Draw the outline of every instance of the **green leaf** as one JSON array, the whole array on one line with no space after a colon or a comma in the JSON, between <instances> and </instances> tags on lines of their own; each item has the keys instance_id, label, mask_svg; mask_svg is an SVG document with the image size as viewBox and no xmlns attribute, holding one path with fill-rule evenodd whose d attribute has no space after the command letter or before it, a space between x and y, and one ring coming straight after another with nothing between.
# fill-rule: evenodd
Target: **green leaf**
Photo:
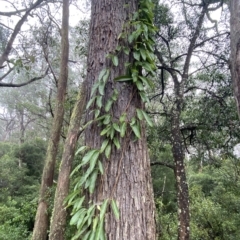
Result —
<instances>
[{"instance_id":1,"label":"green leaf","mask_svg":"<svg viewBox=\"0 0 240 240\"><path fill-rule=\"evenodd\" d=\"M105 75L103 77L103 81L105 85L108 79L110 74L110 70L108 69L107 68Z\"/></svg>"},{"instance_id":2,"label":"green leaf","mask_svg":"<svg viewBox=\"0 0 240 240\"><path fill-rule=\"evenodd\" d=\"M76 201L73 207L73 210L77 210L81 208L82 206L83 201L85 200L85 196L84 196L79 199L77 200L79 201Z\"/></svg>"},{"instance_id":3,"label":"green leaf","mask_svg":"<svg viewBox=\"0 0 240 240\"><path fill-rule=\"evenodd\" d=\"M75 192L73 192L67 196L64 200L64 204L68 203L66 204L69 204L67 206L68 208L71 204L72 206L72 202L79 193L80 192L73 191Z\"/></svg>"},{"instance_id":4,"label":"green leaf","mask_svg":"<svg viewBox=\"0 0 240 240\"><path fill-rule=\"evenodd\" d=\"M129 55L130 51L131 50L127 47L123 47L123 50L126 55Z\"/></svg>"},{"instance_id":5,"label":"green leaf","mask_svg":"<svg viewBox=\"0 0 240 240\"><path fill-rule=\"evenodd\" d=\"M135 51L136 52L133 52L134 59L137 59L135 60L140 61L140 53Z\"/></svg>"},{"instance_id":6,"label":"green leaf","mask_svg":"<svg viewBox=\"0 0 240 240\"><path fill-rule=\"evenodd\" d=\"M141 81L136 81L136 85L139 91L143 91L144 89L143 85Z\"/></svg>"},{"instance_id":7,"label":"green leaf","mask_svg":"<svg viewBox=\"0 0 240 240\"><path fill-rule=\"evenodd\" d=\"M113 139L115 132L115 130L113 126L110 131L110 138Z\"/></svg>"},{"instance_id":8,"label":"green leaf","mask_svg":"<svg viewBox=\"0 0 240 240\"><path fill-rule=\"evenodd\" d=\"M105 139L102 144L101 146L100 153L103 153L105 149L109 142L109 139Z\"/></svg>"},{"instance_id":9,"label":"green leaf","mask_svg":"<svg viewBox=\"0 0 240 240\"><path fill-rule=\"evenodd\" d=\"M153 64L150 64L146 62L143 63L143 68L148 72L152 72L152 74L154 69L155 71L155 68Z\"/></svg>"},{"instance_id":10,"label":"green leaf","mask_svg":"<svg viewBox=\"0 0 240 240\"><path fill-rule=\"evenodd\" d=\"M95 167L96 163L99 157L100 152L99 151L98 149L93 155L91 158L90 162L90 166L91 172Z\"/></svg>"},{"instance_id":11,"label":"green leaf","mask_svg":"<svg viewBox=\"0 0 240 240\"><path fill-rule=\"evenodd\" d=\"M83 151L88 147L86 146L82 146L76 151L75 156L79 154L79 153Z\"/></svg>"},{"instance_id":12,"label":"green leaf","mask_svg":"<svg viewBox=\"0 0 240 240\"><path fill-rule=\"evenodd\" d=\"M101 136L105 135L109 130L110 132L111 127L108 125L107 127L102 130L100 134Z\"/></svg>"},{"instance_id":13,"label":"green leaf","mask_svg":"<svg viewBox=\"0 0 240 240\"><path fill-rule=\"evenodd\" d=\"M109 159L111 152L111 145L110 144L106 147L105 151L105 155L107 159Z\"/></svg>"},{"instance_id":14,"label":"green leaf","mask_svg":"<svg viewBox=\"0 0 240 240\"><path fill-rule=\"evenodd\" d=\"M104 75L106 74L107 70L108 69L102 69L99 75L98 80L99 81L101 81Z\"/></svg>"},{"instance_id":15,"label":"green leaf","mask_svg":"<svg viewBox=\"0 0 240 240\"><path fill-rule=\"evenodd\" d=\"M111 120L111 116L109 114L105 116L103 123L105 125L109 124Z\"/></svg>"},{"instance_id":16,"label":"green leaf","mask_svg":"<svg viewBox=\"0 0 240 240\"><path fill-rule=\"evenodd\" d=\"M99 82L96 82L93 86L91 92L91 97L92 97L96 90L99 86Z\"/></svg>"},{"instance_id":17,"label":"green leaf","mask_svg":"<svg viewBox=\"0 0 240 240\"><path fill-rule=\"evenodd\" d=\"M127 127L127 123L125 122L123 122L120 127L120 136L123 138L125 135Z\"/></svg>"},{"instance_id":18,"label":"green leaf","mask_svg":"<svg viewBox=\"0 0 240 240\"><path fill-rule=\"evenodd\" d=\"M133 124L135 125L131 125L131 127L136 137L139 139L141 138L141 133L140 126L137 124Z\"/></svg>"},{"instance_id":19,"label":"green leaf","mask_svg":"<svg viewBox=\"0 0 240 240\"><path fill-rule=\"evenodd\" d=\"M93 205L88 209L87 214L87 219L88 217L87 222L88 220L87 226L89 227L91 224L93 220L93 216L95 213L96 205Z\"/></svg>"},{"instance_id":20,"label":"green leaf","mask_svg":"<svg viewBox=\"0 0 240 240\"><path fill-rule=\"evenodd\" d=\"M102 205L101 204L100 215L100 221L103 220L106 212L106 210L108 206L108 200L110 199L105 199Z\"/></svg>"},{"instance_id":21,"label":"green leaf","mask_svg":"<svg viewBox=\"0 0 240 240\"><path fill-rule=\"evenodd\" d=\"M100 151L95 149L94 149L92 150L91 150L85 154L85 155L82 160L81 164L84 165L88 163L96 152Z\"/></svg>"},{"instance_id":22,"label":"green leaf","mask_svg":"<svg viewBox=\"0 0 240 240\"><path fill-rule=\"evenodd\" d=\"M139 76L139 77L145 85L146 86L149 88L153 88L154 86L153 82L149 79L148 78L143 76Z\"/></svg>"},{"instance_id":23,"label":"green leaf","mask_svg":"<svg viewBox=\"0 0 240 240\"><path fill-rule=\"evenodd\" d=\"M98 162L99 170L102 175L104 174L104 171L103 166L101 161L99 160Z\"/></svg>"},{"instance_id":24,"label":"green leaf","mask_svg":"<svg viewBox=\"0 0 240 240\"><path fill-rule=\"evenodd\" d=\"M122 113L119 119L119 120L121 123L125 121L126 119L126 112Z\"/></svg>"},{"instance_id":25,"label":"green leaf","mask_svg":"<svg viewBox=\"0 0 240 240\"><path fill-rule=\"evenodd\" d=\"M99 218L100 217L96 216L93 221L93 232L97 231L96 230L96 228L99 222Z\"/></svg>"},{"instance_id":26,"label":"green leaf","mask_svg":"<svg viewBox=\"0 0 240 240\"><path fill-rule=\"evenodd\" d=\"M113 138L113 141L117 149L120 149L120 143L118 138Z\"/></svg>"},{"instance_id":27,"label":"green leaf","mask_svg":"<svg viewBox=\"0 0 240 240\"><path fill-rule=\"evenodd\" d=\"M86 107L87 110L92 104L95 100L96 99L96 95L95 97L90 99Z\"/></svg>"},{"instance_id":28,"label":"green leaf","mask_svg":"<svg viewBox=\"0 0 240 240\"><path fill-rule=\"evenodd\" d=\"M92 232L92 230L89 230L85 235L84 233L84 238L83 236L82 240L89 240L89 237ZM79 239L78 237L77 239ZM73 240L73 239L72 238L72 240ZM75 239L74 238L74 240L75 240Z\"/></svg>"},{"instance_id":29,"label":"green leaf","mask_svg":"<svg viewBox=\"0 0 240 240\"><path fill-rule=\"evenodd\" d=\"M80 229L78 228L82 226L81 225L85 224L83 223L86 222L86 210L83 215L83 213L80 215L76 224L77 225L77 229Z\"/></svg>"},{"instance_id":30,"label":"green leaf","mask_svg":"<svg viewBox=\"0 0 240 240\"><path fill-rule=\"evenodd\" d=\"M84 214L85 211L86 213L86 209L85 208L81 208L80 210L75 213L72 217L70 221L70 225L75 225L80 217L80 216Z\"/></svg>"},{"instance_id":31,"label":"green leaf","mask_svg":"<svg viewBox=\"0 0 240 240\"><path fill-rule=\"evenodd\" d=\"M114 215L117 220L119 220L120 216L119 210L115 201L114 200L113 198L111 201L111 207L113 211Z\"/></svg>"},{"instance_id":32,"label":"green leaf","mask_svg":"<svg viewBox=\"0 0 240 240\"><path fill-rule=\"evenodd\" d=\"M105 221L101 220L98 225L98 227L96 231L95 240L99 240L104 238L104 227L103 222Z\"/></svg>"},{"instance_id":33,"label":"green leaf","mask_svg":"<svg viewBox=\"0 0 240 240\"><path fill-rule=\"evenodd\" d=\"M135 34L130 34L128 37L128 42L131 44L135 38L134 35Z\"/></svg>"},{"instance_id":34,"label":"green leaf","mask_svg":"<svg viewBox=\"0 0 240 240\"><path fill-rule=\"evenodd\" d=\"M116 47L116 51L120 51L122 47L119 45Z\"/></svg>"},{"instance_id":35,"label":"green leaf","mask_svg":"<svg viewBox=\"0 0 240 240\"><path fill-rule=\"evenodd\" d=\"M143 115L141 110L140 109L136 109L138 119L142 121L143 119Z\"/></svg>"},{"instance_id":36,"label":"green leaf","mask_svg":"<svg viewBox=\"0 0 240 240\"><path fill-rule=\"evenodd\" d=\"M114 66L118 66L118 58L115 54L112 58L112 63L113 61Z\"/></svg>"},{"instance_id":37,"label":"green leaf","mask_svg":"<svg viewBox=\"0 0 240 240\"><path fill-rule=\"evenodd\" d=\"M149 100L144 91L139 91L140 96L143 102L148 102L149 104Z\"/></svg>"},{"instance_id":38,"label":"green leaf","mask_svg":"<svg viewBox=\"0 0 240 240\"><path fill-rule=\"evenodd\" d=\"M150 127L153 127L154 126L152 121L146 112L142 110L142 113L146 121Z\"/></svg>"},{"instance_id":39,"label":"green leaf","mask_svg":"<svg viewBox=\"0 0 240 240\"><path fill-rule=\"evenodd\" d=\"M95 240L95 231L96 230L92 231L90 237L86 240Z\"/></svg>"},{"instance_id":40,"label":"green leaf","mask_svg":"<svg viewBox=\"0 0 240 240\"><path fill-rule=\"evenodd\" d=\"M103 96L104 95L105 83L102 81L101 81L98 88L99 94Z\"/></svg>"},{"instance_id":41,"label":"green leaf","mask_svg":"<svg viewBox=\"0 0 240 240\"><path fill-rule=\"evenodd\" d=\"M123 82L128 81L132 81L132 77L130 76L121 76L114 79L116 81Z\"/></svg>"},{"instance_id":42,"label":"green leaf","mask_svg":"<svg viewBox=\"0 0 240 240\"><path fill-rule=\"evenodd\" d=\"M120 132L120 128L118 124L117 123L113 123L113 126L116 131Z\"/></svg>"},{"instance_id":43,"label":"green leaf","mask_svg":"<svg viewBox=\"0 0 240 240\"><path fill-rule=\"evenodd\" d=\"M143 48L140 48L140 53L143 60L145 61L147 57L146 52Z\"/></svg>"},{"instance_id":44,"label":"green leaf","mask_svg":"<svg viewBox=\"0 0 240 240\"><path fill-rule=\"evenodd\" d=\"M100 114L100 110L98 109L96 109L95 112L95 119L98 118L99 114Z\"/></svg>"},{"instance_id":45,"label":"green leaf","mask_svg":"<svg viewBox=\"0 0 240 240\"><path fill-rule=\"evenodd\" d=\"M119 94L118 90L116 89L114 89L114 92L112 96L111 97L112 100L115 101L116 101Z\"/></svg>"},{"instance_id":46,"label":"green leaf","mask_svg":"<svg viewBox=\"0 0 240 240\"><path fill-rule=\"evenodd\" d=\"M102 96L97 96L97 98L96 103L99 108L103 107L102 106Z\"/></svg>"},{"instance_id":47,"label":"green leaf","mask_svg":"<svg viewBox=\"0 0 240 240\"><path fill-rule=\"evenodd\" d=\"M89 189L90 194L92 194L94 191L96 183L96 181L98 174L98 170L95 170L92 174L90 178L90 182Z\"/></svg>"},{"instance_id":48,"label":"green leaf","mask_svg":"<svg viewBox=\"0 0 240 240\"><path fill-rule=\"evenodd\" d=\"M108 112L109 112L110 109L113 103L113 100L112 99L108 99L108 100L105 106L105 111Z\"/></svg>"},{"instance_id":49,"label":"green leaf","mask_svg":"<svg viewBox=\"0 0 240 240\"><path fill-rule=\"evenodd\" d=\"M134 116L131 120L130 125L131 126L135 124L136 122L136 118Z\"/></svg>"}]
</instances>

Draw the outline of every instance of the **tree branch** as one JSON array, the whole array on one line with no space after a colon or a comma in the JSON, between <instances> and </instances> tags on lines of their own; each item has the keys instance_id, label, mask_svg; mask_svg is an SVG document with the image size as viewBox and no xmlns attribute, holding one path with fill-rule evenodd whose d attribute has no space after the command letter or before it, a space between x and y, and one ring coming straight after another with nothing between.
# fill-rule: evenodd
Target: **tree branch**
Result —
<instances>
[{"instance_id":1,"label":"tree branch","mask_svg":"<svg viewBox=\"0 0 240 240\"><path fill-rule=\"evenodd\" d=\"M43 78L48 74L48 67L47 69L43 75L38 77L33 78L26 82L18 84L10 83L6 83L0 82L0 87L21 87L27 85Z\"/></svg>"},{"instance_id":2,"label":"tree branch","mask_svg":"<svg viewBox=\"0 0 240 240\"><path fill-rule=\"evenodd\" d=\"M153 166L158 165L167 167L172 169L175 170L175 166L174 165L162 162L157 161L155 162L151 162L150 165Z\"/></svg>"},{"instance_id":3,"label":"tree branch","mask_svg":"<svg viewBox=\"0 0 240 240\"><path fill-rule=\"evenodd\" d=\"M0 68L6 60L7 60L10 53L11 52L13 43L16 37L21 29L21 28L23 24L26 20L31 11L34 9L44 1L46 0L37 0L26 12L18 22L15 27L13 32L11 36L3 53L0 58Z\"/></svg>"}]
</instances>

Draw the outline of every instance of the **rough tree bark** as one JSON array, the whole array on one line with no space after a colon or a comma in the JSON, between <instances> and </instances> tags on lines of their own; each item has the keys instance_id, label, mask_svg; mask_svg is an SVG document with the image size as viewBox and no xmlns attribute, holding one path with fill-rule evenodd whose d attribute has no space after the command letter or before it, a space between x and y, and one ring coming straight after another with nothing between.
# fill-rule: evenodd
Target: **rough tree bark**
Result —
<instances>
[{"instance_id":1,"label":"rough tree bark","mask_svg":"<svg viewBox=\"0 0 240 240\"><path fill-rule=\"evenodd\" d=\"M134 135L128 128L127 135L121 141L121 150L116 150L113 146L109 160L103 159L103 164L105 169L104 176L97 181L97 185L94 193L90 198L94 203L98 203L107 198L113 198L117 201L120 212L120 219L118 222L111 211L106 214L105 225L105 231L108 240L121 240L125 239L138 240L152 240L156 239L154 214L154 201L151 180L150 165L144 132L144 126L142 126L142 138L134 142ZM118 36L121 32L124 24L137 9L137 0L132 0L128 1L124 0L92 0L92 6L90 30L90 38L88 62L87 87L87 99L89 100L92 86L97 81L100 71L104 68L109 67L110 60L105 56L115 49L118 43ZM124 63L132 61L127 55L122 54L118 56L119 62L118 67L112 68L111 74L105 88L104 104L111 95L113 88L117 88L119 95L117 102L112 107L110 111L113 119L118 119L122 113L127 112L127 117L129 121L136 113L136 107L141 108L142 104L136 88L130 84L115 82L114 77L125 75L125 70ZM103 139L100 135L100 127L96 124L91 124L85 132L86 145L92 148L100 148ZM90 109L87 114L87 121L91 120L93 116ZM129 46L126 41L124 46Z\"/></svg>"},{"instance_id":2,"label":"rough tree bark","mask_svg":"<svg viewBox=\"0 0 240 240\"><path fill-rule=\"evenodd\" d=\"M60 78L59 76L57 95L55 112L53 122L52 124L51 137L49 140L48 146L42 178L39 201L36 215L34 229L32 239L35 240L47 240L47 233L49 226L49 218L48 209L50 198L50 189L53 183L54 170L55 166L56 158L61 132L62 125L64 114L64 104L67 86L68 72L68 66L69 44L68 40L69 14L69 0L63 0L62 26L61 54L61 63Z\"/></svg>"},{"instance_id":3,"label":"rough tree bark","mask_svg":"<svg viewBox=\"0 0 240 240\"><path fill-rule=\"evenodd\" d=\"M238 0L231 0L230 3L230 9L231 17L230 21L231 41L231 72L233 84L234 92L235 97L237 105L237 109L239 117L240 119L240 1Z\"/></svg>"},{"instance_id":4,"label":"rough tree bark","mask_svg":"<svg viewBox=\"0 0 240 240\"><path fill-rule=\"evenodd\" d=\"M50 228L50 232L49 239L52 240L64 240L64 236L66 224L66 220L67 214L66 207L64 204L64 200L67 196L69 191L70 177L75 148L79 133L80 125L82 117L83 112L85 108L85 94L86 90L85 87L85 83L83 83L81 90L79 94L71 117L69 129L66 141L64 145L64 149L60 168L54 202L54 206Z\"/></svg>"}]
</instances>

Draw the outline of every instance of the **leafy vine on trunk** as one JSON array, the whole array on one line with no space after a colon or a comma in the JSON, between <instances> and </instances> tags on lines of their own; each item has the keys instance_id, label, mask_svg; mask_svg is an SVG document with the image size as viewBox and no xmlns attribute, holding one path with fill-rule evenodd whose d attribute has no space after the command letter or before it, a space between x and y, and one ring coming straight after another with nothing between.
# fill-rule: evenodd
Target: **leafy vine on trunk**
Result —
<instances>
[{"instance_id":1,"label":"leafy vine on trunk","mask_svg":"<svg viewBox=\"0 0 240 240\"><path fill-rule=\"evenodd\" d=\"M101 159L104 158L110 159L111 151L114 147L121 150L121 156L124 151L125 142L120 146L120 139L126 137L127 133L127 129L131 129L137 139L141 139L141 121L145 120L151 126L153 125L147 113L141 108L136 108L135 116L130 119L127 118L128 106L121 114L118 120L112 117L110 111L113 104L117 101L119 93L115 87L111 96L104 105L103 100L103 96L105 95L106 85L112 70L119 65L118 56L121 54L129 55L133 61L125 63L126 70L126 74L115 78L114 80L123 84L129 84L134 85L134 93L139 95L143 103L149 102L145 90L148 88L153 88L154 84L149 78L149 76L154 76L154 71L156 68L154 60L154 41L153 37L156 30L153 24L153 5L151 0L139 0L139 10L129 17L131 20L124 24L122 32L118 38L119 43L114 52L109 53L106 60L110 59L109 67L101 70L98 77L98 81L93 85L91 93L91 98L86 107L88 110L91 106L94 115L94 119L87 123L85 128L94 122L101 126L101 130L100 134L104 139L100 148L90 148L87 146L80 147L76 153L85 152L81 162L73 171L71 176L76 175L80 169L84 168L83 175L74 179L75 186L73 192L68 196L66 200L68 207L72 206L72 217L70 223L72 225L76 225L77 231L75 235L72 239L77 239L81 236L81 239L105 239L104 224L105 213L110 205L117 220L120 215L117 202L113 198L114 187L111 191L110 197L99 203L91 203L89 208L84 207L85 196L81 197L81 192L84 188L89 195L93 194L99 174L104 175L104 168ZM120 42L128 41L130 47L123 46ZM118 179L117 175L114 186L116 186ZM131 105L131 97L128 105Z\"/></svg>"}]
</instances>

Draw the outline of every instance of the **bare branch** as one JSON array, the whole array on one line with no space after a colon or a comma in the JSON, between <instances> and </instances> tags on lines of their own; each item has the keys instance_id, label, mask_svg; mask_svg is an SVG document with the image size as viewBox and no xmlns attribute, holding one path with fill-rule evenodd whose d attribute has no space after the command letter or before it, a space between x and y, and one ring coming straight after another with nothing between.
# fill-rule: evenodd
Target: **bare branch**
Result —
<instances>
[{"instance_id":1,"label":"bare branch","mask_svg":"<svg viewBox=\"0 0 240 240\"><path fill-rule=\"evenodd\" d=\"M11 52L13 43L21 28L23 24L26 20L32 10L39 6L44 0L37 0L25 13L22 17L18 22L15 27L13 32L11 36L3 53L0 58L0 68L6 60L7 60L10 53Z\"/></svg>"},{"instance_id":2,"label":"bare branch","mask_svg":"<svg viewBox=\"0 0 240 240\"><path fill-rule=\"evenodd\" d=\"M6 83L0 82L0 87L21 87L27 85L36 81L39 80L43 79L48 73L48 69L50 68L47 68L46 72L41 76L33 78L26 82L18 84L10 83Z\"/></svg>"},{"instance_id":3,"label":"bare branch","mask_svg":"<svg viewBox=\"0 0 240 240\"><path fill-rule=\"evenodd\" d=\"M158 165L167 167L172 169L175 170L175 166L174 165L163 162L155 161L157 162L151 162L150 165L153 166Z\"/></svg>"}]
</instances>

